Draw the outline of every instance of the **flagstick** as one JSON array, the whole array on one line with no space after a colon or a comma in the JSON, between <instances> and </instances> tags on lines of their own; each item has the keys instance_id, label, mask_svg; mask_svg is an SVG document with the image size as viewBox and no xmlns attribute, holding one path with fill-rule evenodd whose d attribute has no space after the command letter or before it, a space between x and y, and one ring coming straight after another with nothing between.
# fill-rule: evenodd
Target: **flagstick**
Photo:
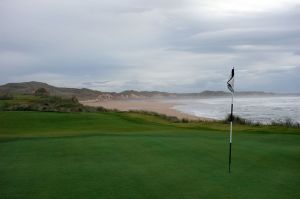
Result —
<instances>
[{"instance_id":1,"label":"flagstick","mask_svg":"<svg viewBox=\"0 0 300 199\"><path fill-rule=\"evenodd\" d=\"M233 92L232 94L231 108L230 123L230 138L229 153L229 173L231 173L231 156L232 140L232 131L233 115Z\"/></svg>"}]
</instances>

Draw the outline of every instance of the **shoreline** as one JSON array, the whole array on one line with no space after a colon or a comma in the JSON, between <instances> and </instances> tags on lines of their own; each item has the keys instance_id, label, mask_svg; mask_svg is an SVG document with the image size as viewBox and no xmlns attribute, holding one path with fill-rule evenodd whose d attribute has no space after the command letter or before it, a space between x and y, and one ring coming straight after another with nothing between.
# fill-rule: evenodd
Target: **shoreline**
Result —
<instances>
[{"instance_id":1,"label":"shoreline","mask_svg":"<svg viewBox=\"0 0 300 199\"><path fill-rule=\"evenodd\" d=\"M112 100L102 101L95 99L97 100L93 100L79 101L84 105L96 107L101 107L109 109L116 109L122 111L128 111L133 110L146 111L155 112L161 114L163 114L169 116L174 116L180 119L197 120L201 120L210 121L214 120L210 118L200 117L190 114L182 112L173 108L178 103L174 103L162 100L152 100L148 99L144 100Z\"/></svg>"}]
</instances>

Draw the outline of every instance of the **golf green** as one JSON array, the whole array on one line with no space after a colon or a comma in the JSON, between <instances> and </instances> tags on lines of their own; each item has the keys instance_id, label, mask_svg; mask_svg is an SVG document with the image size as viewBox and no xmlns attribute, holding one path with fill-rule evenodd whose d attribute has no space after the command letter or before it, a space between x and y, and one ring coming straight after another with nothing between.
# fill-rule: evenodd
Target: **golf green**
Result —
<instances>
[{"instance_id":1,"label":"golf green","mask_svg":"<svg viewBox=\"0 0 300 199\"><path fill-rule=\"evenodd\" d=\"M300 198L300 134L299 129L289 129L281 127L280 131L276 131L276 127L246 127L237 126L238 132L234 132L233 139L232 173L228 174L228 134L223 127L209 128L209 125L223 126L217 123L203 124L174 124L155 117L124 113L52 113L30 112L0 112L0 198L44 199L67 198L131 198L270 198Z\"/></svg>"}]
</instances>

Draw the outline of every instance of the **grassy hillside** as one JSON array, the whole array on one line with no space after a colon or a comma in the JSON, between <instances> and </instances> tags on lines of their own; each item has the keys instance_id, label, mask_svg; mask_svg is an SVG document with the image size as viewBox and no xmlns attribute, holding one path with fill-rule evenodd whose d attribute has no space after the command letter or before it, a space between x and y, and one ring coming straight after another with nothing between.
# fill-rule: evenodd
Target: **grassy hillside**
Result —
<instances>
[{"instance_id":1,"label":"grassy hillside","mask_svg":"<svg viewBox=\"0 0 300 199\"><path fill-rule=\"evenodd\" d=\"M95 111L98 109L96 108L84 106L78 102L77 98L74 97L70 98L64 98L56 96L46 96L24 95L12 95L10 99L0 99L0 111L33 111L56 112L80 112Z\"/></svg>"},{"instance_id":2,"label":"grassy hillside","mask_svg":"<svg viewBox=\"0 0 300 199\"><path fill-rule=\"evenodd\" d=\"M31 81L31 82L14 83L10 83L0 86L0 95L3 94L1 95L8 93L16 95L30 95L34 94L35 91L40 88L45 88L51 95L63 97L70 98L74 96L82 100L90 99L94 99L98 97L99 95L104 94L106 94L102 92L89 89L67 88L57 87L40 82Z\"/></svg>"},{"instance_id":3,"label":"grassy hillside","mask_svg":"<svg viewBox=\"0 0 300 199\"><path fill-rule=\"evenodd\" d=\"M298 188L300 184L300 134L299 129L279 127L267 127L235 126L235 131L233 139L233 161L232 168L233 172L229 175L227 171L228 141L227 125L220 123L171 123L158 117L136 113L74 113L14 112L0 112L0 187L1 193L0 198L65 198L194 198L300 198L300 192Z\"/></svg>"}]
</instances>

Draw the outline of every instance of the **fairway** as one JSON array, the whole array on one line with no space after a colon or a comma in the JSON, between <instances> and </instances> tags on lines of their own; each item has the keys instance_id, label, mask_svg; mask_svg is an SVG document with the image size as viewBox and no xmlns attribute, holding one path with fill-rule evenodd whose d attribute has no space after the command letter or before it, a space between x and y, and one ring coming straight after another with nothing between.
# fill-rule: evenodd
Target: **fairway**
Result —
<instances>
[{"instance_id":1,"label":"fairway","mask_svg":"<svg viewBox=\"0 0 300 199\"><path fill-rule=\"evenodd\" d=\"M234 132L233 139L232 173L228 175L228 136L227 125L218 123L182 124L171 123L157 117L133 113L54 113L32 112L0 112L0 198L20 198L24 199L47 198L85 198L126 198L130 199L137 198L272 198L300 198L300 134L299 129L290 129L282 127L260 127L236 126L239 132Z\"/></svg>"}]
</instances>

